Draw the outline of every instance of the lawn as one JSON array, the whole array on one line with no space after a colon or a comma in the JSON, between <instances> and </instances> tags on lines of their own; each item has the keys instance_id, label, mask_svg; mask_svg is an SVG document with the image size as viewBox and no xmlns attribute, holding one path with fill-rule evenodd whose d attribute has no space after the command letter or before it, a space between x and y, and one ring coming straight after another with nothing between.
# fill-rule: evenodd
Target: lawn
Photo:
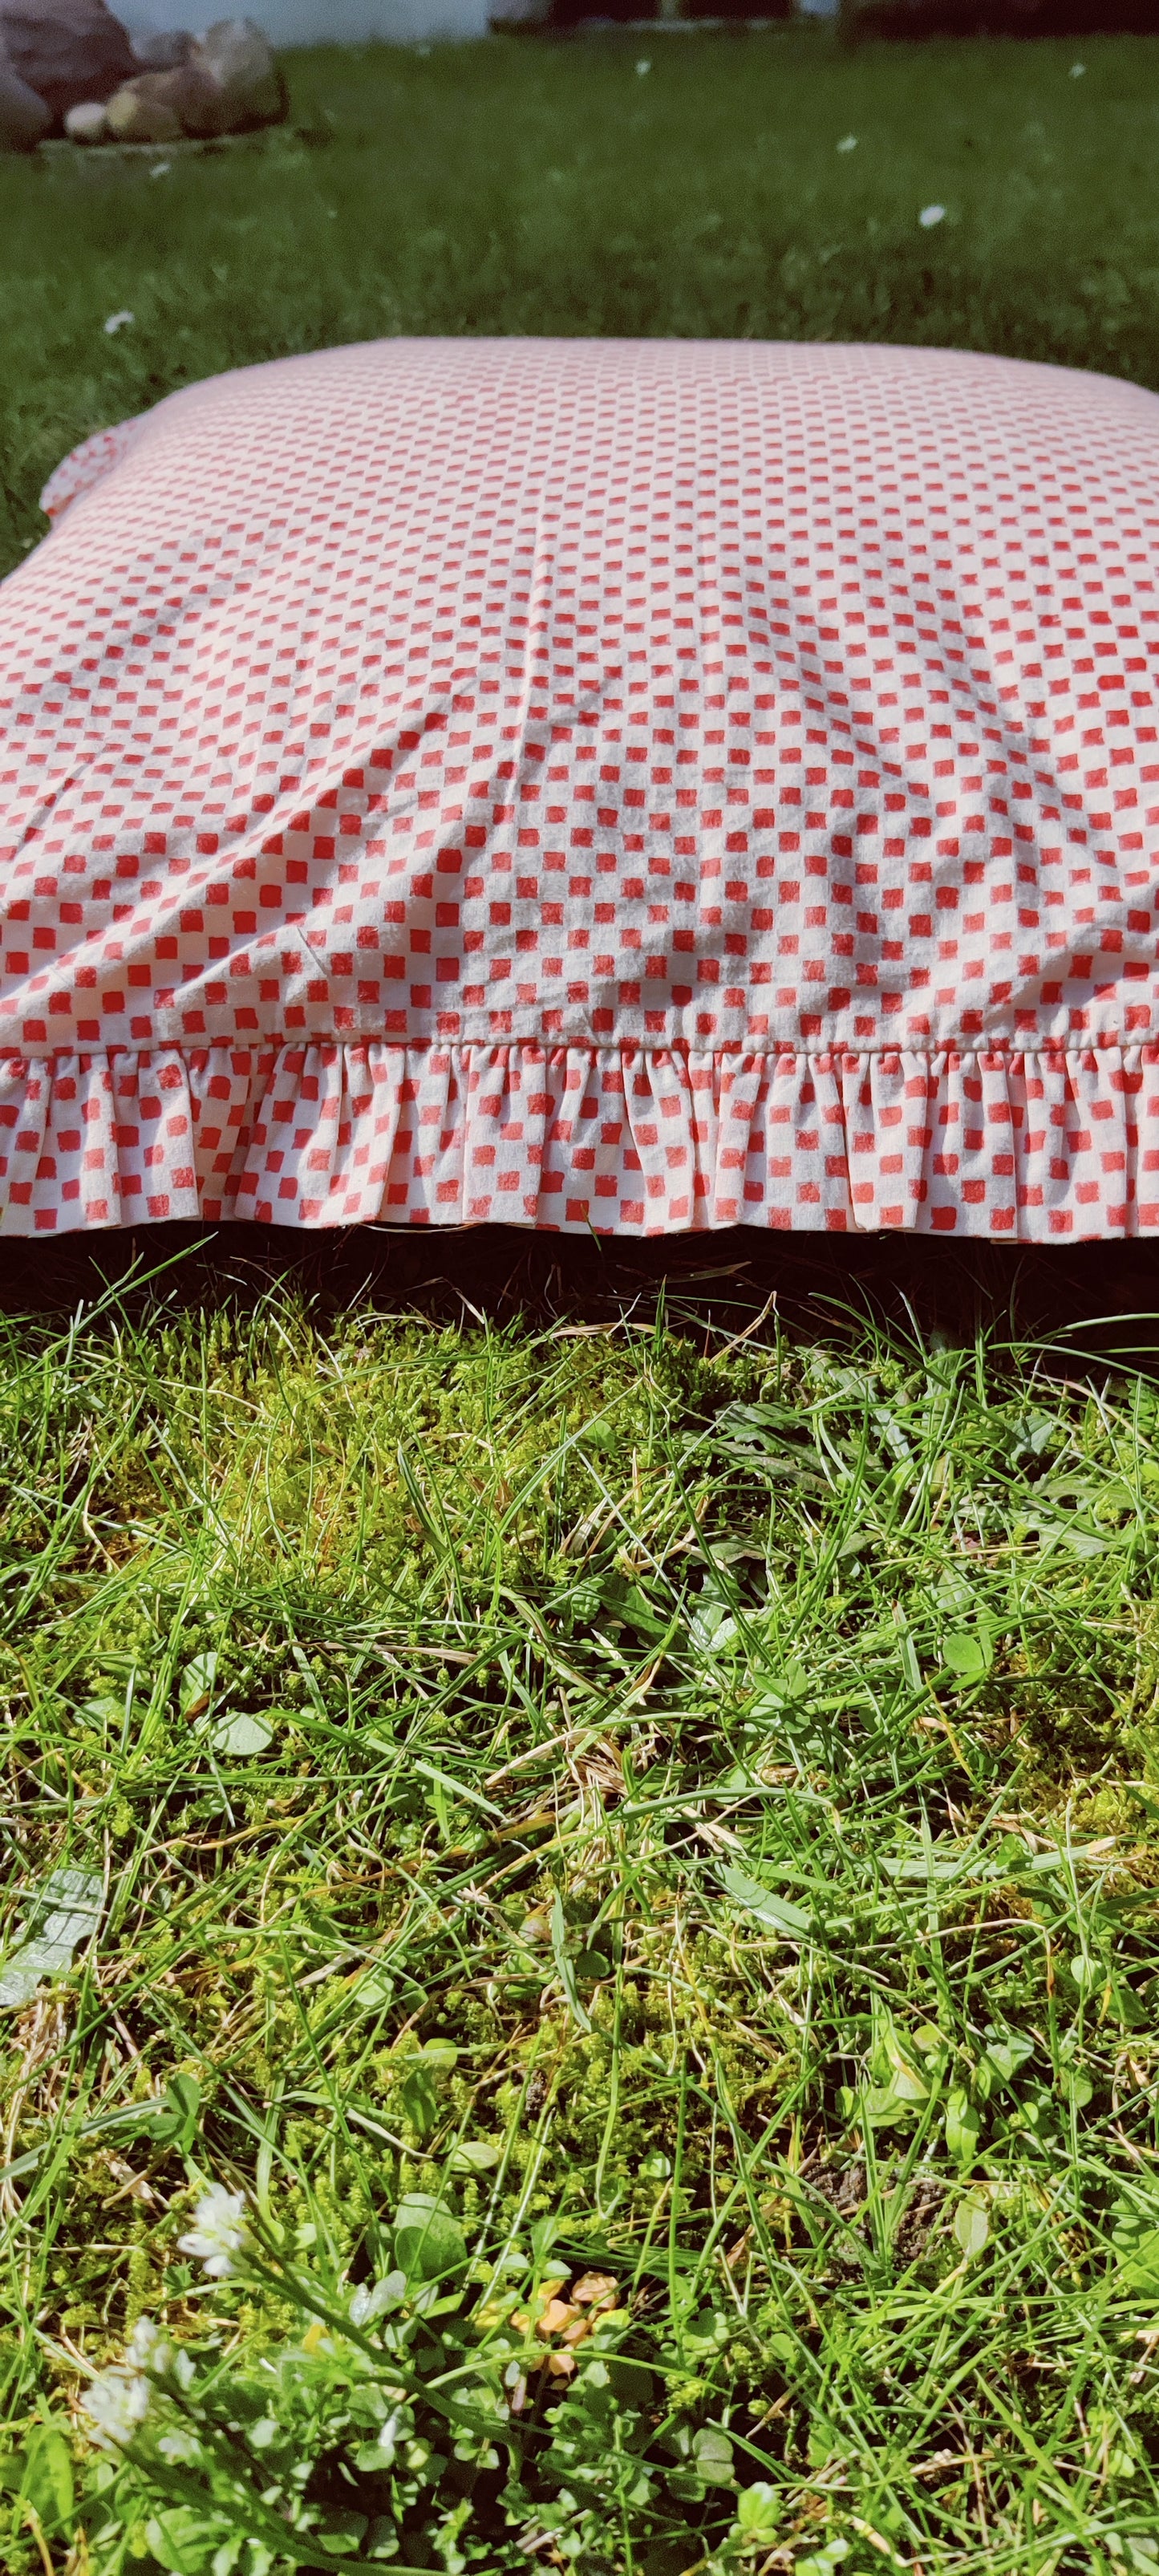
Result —
<instances>
[{"instance_id":1,"label":"lawn","mask_svg":"<svg viewBox=\"0 0 1159 2576\"><path fill-rule=\"evenodd\" d=\"M291 2565L574 2570L574 2576L1159 2576L1159 1403L1153 1357L1086 1360L1081 1333L1036 1346L1000 1317L971 1333L969 1284L878 1320L818 1253L811 1309L768 1303L793 1253L723 1240L617 1274L610 1247L519 1247L368 1251L247 1267L237 1232L214 1252L115 1287L53 1245L0 1274L0 1683L7 1739L0 2077L0 2565L23 2576L284 2576ZM212 368L378 331L744 332L953 341L1159 378L1158 42L1049 45L839 53L815 32L300 57L291 130L260 152L0 168L3 454L10 560L35 539L38 484L70 441ZM138 2467L96 2466L78 2400L148 2316L192 2356L187 2385L156 2344ZM1135 1254L1131 1288L1149 1319L1117 1340L1154 1342L1154 1263ZM1090 1295L1128 1304L1115 1264L1083 1269ZM106 2413L146 2382L103 2382Z\"/></svg>"},{"instance_id":2,"label":"lawn","mask_svg":"<svg viewBox=\"0 0 1159 2576\"><path fill-rule=\"evenodd\" d=\"M1075 44L939 44L842 53L818 30L548 42L507 39L460 50L328 52L291 57L292 125L266 148L184 160L161 149L127 164L95 156L0 164L1 539L10 562L42 531L35 499L49 468L78 437L145 407L175 386L221 368L350 339L399 332L790 336L947 343L1107 369L1159 386L1159 38L1085 42L1079 79ZM108 338L105 319L127 310L135 320ZM944 220L923 229L920 212L938 204Z\"/></svg>"},{"instance_id":3,"label":"lawn","mask_svg":"<svg viewBox=\"0 0 1159 2576\"><path fill-rule=\"evenodd\" d=\"M64 1864L95 1874L96 1942L7 2021L4 2410L64 2427L84 2371L116 2355L142 2312L197 2341L212 2310L249 2350L291 2332L284 2283L206 2285L178 2245L206 2179L247 2192L315 2299L390 2271L392 2217L410 2194L442 2201L471 2266L449 2295L474 2342L530 2381L515 2533L484 2470L459 2552L411 2562L501 2568L571 2563L584 2572L691 2568L1150 2571L1159 2534L1154 2353L1159 2341L1159 2173L1155 2144L1159 1405L1152 1383L1010 1349L823 1325L784 1335L723 1273L712 1303L639 1296L622 1322L442 1320L430 1295L392 1317L380 1296L311 1310L292 1285L181 1295L180 1272L135 1295L7 1327L0 1385L9 1923ZM561 2514L544 2447L564 2379L543 2373L534 2291L595 2272L613 2283L618 2442L556 2468L577 2506ZM41 2473L42 2548L16 2502L9 2564L63 2565ZM758 2489L760 2544L719 2551L738 2505L729 2480Z\"/></svg>"}]
</instances>

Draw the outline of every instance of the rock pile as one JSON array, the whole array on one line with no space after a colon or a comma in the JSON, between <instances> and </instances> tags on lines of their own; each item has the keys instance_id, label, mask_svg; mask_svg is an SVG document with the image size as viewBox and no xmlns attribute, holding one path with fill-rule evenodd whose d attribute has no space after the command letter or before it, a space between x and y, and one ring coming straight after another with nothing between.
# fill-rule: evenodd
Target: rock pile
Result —
<instances>
[{"instance_id":1,"label":"rock pile","mask_svg":"<svg viewBox=\"0 0 1159 2576\"><path fill-rule=\"evenodd\" d=\"M85 99L105 100L137 69L129 36L103 0L0 0L0 57L8 80L14 75L43 103L51 126L58 126L68 110Z\"/></svg>"},{"instance_id":2,"label":"rock pile","mask_svg":"<svg viewBox=\"0 0 1159 2576\"><path fill-rule=\"evenodd\" d=\"M88 145L104 142L169 143L187 137L210 138L280 121L288 111L284 79L260 28L248 17L218 21L199 39L188 33L147 38L135 46L103 0L0 0L0 149L31 149L50 132L62 129L74 141Z\"/></svg>"},{"instance_id":3,"label":"rock pile","mask_svg":"<svg viewBox=\"0 0 1159 2576\"><path fill-rule=\"evenodd\" d=\"M4 57L0 54L0 149L31 150L51 130L53 118L46 104Z\"/></svg>"}]
</instances>

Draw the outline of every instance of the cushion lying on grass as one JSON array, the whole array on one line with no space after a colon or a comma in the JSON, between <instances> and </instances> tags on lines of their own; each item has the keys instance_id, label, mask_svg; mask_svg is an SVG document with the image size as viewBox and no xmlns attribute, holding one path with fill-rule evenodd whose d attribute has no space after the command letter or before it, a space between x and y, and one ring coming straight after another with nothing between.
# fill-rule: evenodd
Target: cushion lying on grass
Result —
<instances>
[{"instance_id":1,"label":"cushion lying on grass","mask_svg":"<svg viewBox=\"0 0 1159 2576\"><path fill-rule=\"evenodd\" d=\"M929 351L723 344L395 340L283 361L194 386L76 451L46 489L54 533L0 589L2 994L0 1188L7 1231L236 1214L296 1225L493 1220L641 1233L706 1226L913 1227L1014 1238L1159 1231L1159 750L1150 666L1159 636L1159 400L1127 384L1035 366Z\"/></svg>"}]
</instances>

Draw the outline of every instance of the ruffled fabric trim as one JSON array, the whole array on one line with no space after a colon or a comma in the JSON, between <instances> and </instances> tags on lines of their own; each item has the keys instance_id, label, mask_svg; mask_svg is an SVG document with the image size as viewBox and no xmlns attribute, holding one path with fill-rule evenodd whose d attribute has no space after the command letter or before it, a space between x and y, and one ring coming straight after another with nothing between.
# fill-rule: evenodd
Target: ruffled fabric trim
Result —
<instances>
[{"instance_id":1,"label":"ruffled fabric trim","mask_svg":"<svg viewBox=\"0 0 1159 2576\"><path fill-rule=\"evenodd\" d=\"M0 1057L0 1232L15 1235L182 1219L327 1227L380 1222L453 1226L497 1222L567 1231L653 1235L742 1224L798 1230L915 1230L1023 1241L1159 1232L1159 1045L1037 1052L719 1053L516 1045L406 1046L378 1043L67 1052L48 1058Z\"/></svg>"},{"instance_id":2,"label":"ruffled fabric trim","mask_svg":"<svg viewBox=\"0 0 1159 2576\"><path fill-rule=\"evenodd\" d=\"M69 505L102 482L126 454L138 429L143 426L143 416L135 416L121 423L93 434L68 454L54 470L40 495L40 508L54 525Z\"/></svg>"}]
</instances>

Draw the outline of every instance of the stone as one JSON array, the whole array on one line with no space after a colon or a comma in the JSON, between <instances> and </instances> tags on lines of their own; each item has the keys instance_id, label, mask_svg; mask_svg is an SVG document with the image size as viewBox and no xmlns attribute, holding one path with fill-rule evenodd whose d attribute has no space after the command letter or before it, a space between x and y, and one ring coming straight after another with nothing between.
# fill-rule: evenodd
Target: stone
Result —
<instances>
[{"instance_id":1,"label":"stone","mask_svg":"<svg viewBox=\"0 0 1159 2576\"><path fill-rule=\"evenodd\" d=\"M0 151L32 150L51 129L53 121L51 113L39 96L0 54Z\"/></svg>"},{"instance_id":2,"label":"stone","mask_svg":"<svg viewBox=\"0 0 1159 2576\"><path fill-rule=\"evenodd\" d=\"M166 72L182 66L196 50L196 39L188 30L178 30L169 32L143 31L131 36L132 50L139 69L153 72Z\"/></svg>"},{"instance_id":3,"label":"stone","mask_svg":"<svg viewBox=\"0 0 1159 2576\"><path fill-rule=\"evenodd\" d=\"M180 116L167 95L168 86L181 74L168 73L141 74L120 88L109 101L105 112L108 138L119 142L164 143L180 139L185 130Z\"/></svg>"},{"instance_id":4,"label":"stone","mask_svg":"<svg viewBox=\"0 0 1159 2576\"><path fill-rule=\"evenodd\" d=\"M90 144L99 142L105 138L107 131L106 104L88 100L70 109L64 118L64 131L68 138L79 143Z\"/></svg>"},{"instance_id":5,"label":"stone","mask_svg":"<svg viewBox=\"0 0 1159 2576\"><path fill-rule=\"evenodd\" d=\"M117 91L107 108L109 130L118 140L168 142L182 134L203 139L245 130L282 119L288 107L284 81L266 40L252 20L231 20L215 24L180 64L163 71L138 72Z\"/></svg>"},{"instance_id":6,"label":"stone","mask_svg":"<svg viewBox=\"0 0 1159 2576\"><path fill-rule=\"evenodd\" d=\"M182 136L211 137L230 130L228 101L216 82L205 71L196 57L168 71L138 74L117 93L108 108L110 129L122 140L170 141Z\"/></svg>"},{"instance_id":7,"label":"stone","mask_svg":"<svg viewBox=\"0 0 1159 2576\"><path fill-rule=\"evenodd\" d=\"M135 68L129 37L103 0L0 0L0 47L9 67L44 102L53 125L59 125L72 106L108 100Z\"/></svg>"},{"instance_id":8,"label":"stone","mask_svg":"<svg viewBox=\"0 0 1159 2576\"><path fill-rule=\"evenodd\" d=\"M216 82L225 103L226 121L219 131L238 131L283 119L288 103L284 78L261 29L249 17L218 21L208 29L191 60Z\"/></svg>"}]
</instances>

